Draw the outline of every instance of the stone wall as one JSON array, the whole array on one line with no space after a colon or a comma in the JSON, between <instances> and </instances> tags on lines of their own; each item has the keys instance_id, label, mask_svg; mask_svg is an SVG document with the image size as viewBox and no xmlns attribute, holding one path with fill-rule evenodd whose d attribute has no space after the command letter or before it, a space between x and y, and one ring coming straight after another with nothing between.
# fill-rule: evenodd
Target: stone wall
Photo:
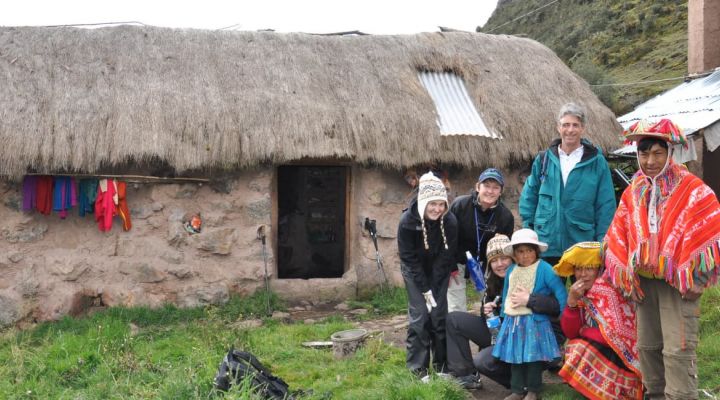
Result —
<instances>
[{"instance_id":1,"label":"stone wall","mask_svg":"<svg viewBox=\"0 0 720 400\"><path fill-rule=\"evenodd\" d=\"M224 303L231 293L250 294L263 287L264 265L261 242L256 238L257 226L264 224L271 227L273 170L267 169L239 172L227 181L227 194L215 191L206 185L184 184L129 183L127 193L133 226L130 231L124 232L117 217L111 232L99 232L92 214L79 218L75 209L64 221L55 214L48 216L21 212L21 183L0 182L0 218L3 222L0 232L0 326L21 322L54 320L66 315L81 315L94 307L142 305L156 307L169 303L184 307ZM335 279L271 280L272 290L288 300L339 301L356 296L377 286L383 278L376 265L374 245L363 225L365 217L377 220L378 244L388 279L395 285L402 285L396 242L397 224L410 190L399 172L355 166L351 168L346 270L343 276ZM452 195L465 194L474 184L479 170L451 175ZM201 233L191 235L183 228L183 221L196 212L202 214L203 228ZM516 210L519 183L516 174L508 176L507 201L511 209ZM268 272L275 277L273 231L268 229Z\"/></svg>"},{"instance_id":2,"label":"stone wall","mask_svg":"<svg viewBox=\"0 0 720 400\"><path fill-rule=\"evenodd\" d=\"M110 232L99 232L92 214L79 218L75 209L64 221L55 214L48 216L20 212L21 184L6 182L0 184L3 202L0 206L0 217L4 223L0 231L0 326L20 320L35 321L53 320L68 314L77 316L93 306L144 305L154 307L169 303L185 306L222 303L227 300L231 291L246 293L254 291L263 281L263 261L261 244L256 238L256 227L261 224L270 224L271 200L270 196L271 174L270 170L241 172L229 182L232 189L229 194L218 193L206 185L190 184L128 184L127 197L133 225L130 231L124 232L117 217ZM201 213L203 222L202 233L190 235L183 227L183 220L195 213Z\"/></svg>"}]
</instances>

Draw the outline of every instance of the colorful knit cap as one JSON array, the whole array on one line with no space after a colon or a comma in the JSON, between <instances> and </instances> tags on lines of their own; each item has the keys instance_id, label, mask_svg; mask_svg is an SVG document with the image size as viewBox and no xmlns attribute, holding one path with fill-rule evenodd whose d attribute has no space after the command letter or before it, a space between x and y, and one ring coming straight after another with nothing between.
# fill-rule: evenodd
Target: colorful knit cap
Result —
<instances>
[{"instance_id":1,"label":"colorful knit cap","mask_svg":"<svg viewBox=\"0 0 720 400\"><path fill-rule=\"evenodd\" d=\"M447 204L447 196L446 189L442 181L432 173L428 172L421 177L419 181L418 202L418 212L421 219L424 219L425 210L428 203L432 201L443 201L446 205L446 213L448 209Z\"/></svg>"},{"instance_id":2,"label":"colorful knit cap","mask_svg":"<svg viewBox=\"0 0 720 400\"><path fill-rule=\"evenodd\" d=\"M682 130L677 125L668 119L662 119L654 124L647 120L641 120L636 122L623 132L626 143L637 142L644 138L655 138L666 141L671 144L679 144L688 149L688 141Z\"/></svg>"},{"instance_id":3,"label":"colorful knit cap","mask_svg":"<svg viewBox=\"0 0 720 400\"><path fill-rule=\"evenodd\" d=\"M586 267L599 268L602 266L601 247L601 242L581 242L572 246L565 251L557 264L553 268L557 275L563 277L571 276L574 272L574 267Z\"/></svg>"},{"instance_id":4,"label":"colorful knit cap","mask_svg":"<svg viewBox=\"0 0 720 400\"><path fill-rule=\"evenodd\" d=\"M440 218L440 223L445 249L448 248L446 238L444 232L444 226L443 217L449 210L447 198L447 192L445 186L441 180L431 172L429 172L421 176L419 183L417 206L417 210L420 216L422 223L423 235L425 250L430 249L427 240L427 235L425 223L425 211L428 203L432 201L443 201L445 204L445 211Z\"/></svg>"},{"instance_id":5,"label":"colorful knit cap","mask_svg":"<svg viewBox=\"0 0 720 400\"><path fill-rule=\"evenodd\" d=\"M508 236L501 234L497 234L487 242L486 258L488 265L495 259L503 256L512 257L512 252L506 251L506 245L510 243L510 239Z\"/></svg>"}]
</instances>

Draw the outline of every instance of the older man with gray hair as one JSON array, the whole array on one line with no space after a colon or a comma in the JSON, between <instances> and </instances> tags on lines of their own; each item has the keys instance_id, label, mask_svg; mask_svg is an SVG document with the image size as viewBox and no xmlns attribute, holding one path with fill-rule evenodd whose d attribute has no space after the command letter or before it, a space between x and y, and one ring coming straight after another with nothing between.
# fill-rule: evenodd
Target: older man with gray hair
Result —
<instances>
[{"instance_id":1,"label":"older man with gray hair","mask_svg":"<svg viewBox=\"0 0 720 400\"><path fill-rule=\"evenodd\" d=\"M568 103L562 106L557 118L557 130L560 137L554 140L546 150L539 153L533 162L531 175L527 178L519 202L519 211L524 227L535 230L541 241L548 243L548 249L543 255L543 259L553 265L557 263L563 252L575 243L586 241L602 241L613 217L616 206L613 186L609 167L600 149L585 138L586 115L581 107L573 103Z\"/></svg>"}]
</instances>

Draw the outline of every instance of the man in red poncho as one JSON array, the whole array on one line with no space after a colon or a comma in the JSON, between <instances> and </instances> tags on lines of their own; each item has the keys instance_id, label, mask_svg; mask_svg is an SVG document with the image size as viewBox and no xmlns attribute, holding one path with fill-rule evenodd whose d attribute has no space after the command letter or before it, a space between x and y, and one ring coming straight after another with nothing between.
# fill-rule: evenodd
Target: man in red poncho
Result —
<instances>
[{"instance_id":1,"label":"man in red poncho","mask_svg":"<svg viewBox=\"0 0 720 400\"><path fill-rule=\"evenodd\" d=\"M637 345L640 357L640 368L648 398L698 399L696 353L699 325L699 300L705 288L716 283L720 264L720 206L712 190L683 166L672 161L672 144L688 145L681 130L669 120L664 119L654 124L642 121L635 124L625 133L627 141L637 141L637 155L640 168L624 193L605 239L605 277L627 296L637 302Z\"/></svg>"}]
</instances>

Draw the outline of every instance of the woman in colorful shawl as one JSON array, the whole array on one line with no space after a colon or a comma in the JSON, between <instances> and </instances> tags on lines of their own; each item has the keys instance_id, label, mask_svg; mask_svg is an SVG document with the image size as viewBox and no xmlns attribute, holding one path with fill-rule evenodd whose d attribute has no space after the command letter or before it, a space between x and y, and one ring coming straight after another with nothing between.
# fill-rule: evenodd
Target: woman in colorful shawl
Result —
<instances>
[{"instance_id":1,"label":"woman in colorful shawl","mask_svg":"<svg viewBox=\"0 0 720 400\"><path fill-rule=\"evenodd\" d=\"M636 327L633 306L611 285L599 275L602 263L600 242L582 242L572 246L564 252L558 264L554 266L555 272L562 277L575 276L576 280L569 289L567 305L561 317L561 325L563 332L569 340L565 348L565 361L559 373L560 377L581 394L590 399L642 399L643 394L636 343Z\"/></svg>"},{"instance_id":2,"label":"woman in colorful shawl","mask_svg":"<svg viewBox=\"0 0 720 400\"><path fill-rule=\"evenodd\" d=\"M637 155L640 169L622 195L621 201L605 239L605 278L637 303L637 345L640 357L640 365L647 398L698 399L696 350L699 324L699 300L705 288L716 283L720 261L720 205L713 191L698 178L672 160L673 144L688 145L681 129L665 118L654 124L642 121L635 124L625 133L626 139L637 142Z\"/></svg>"}]
</instances>

